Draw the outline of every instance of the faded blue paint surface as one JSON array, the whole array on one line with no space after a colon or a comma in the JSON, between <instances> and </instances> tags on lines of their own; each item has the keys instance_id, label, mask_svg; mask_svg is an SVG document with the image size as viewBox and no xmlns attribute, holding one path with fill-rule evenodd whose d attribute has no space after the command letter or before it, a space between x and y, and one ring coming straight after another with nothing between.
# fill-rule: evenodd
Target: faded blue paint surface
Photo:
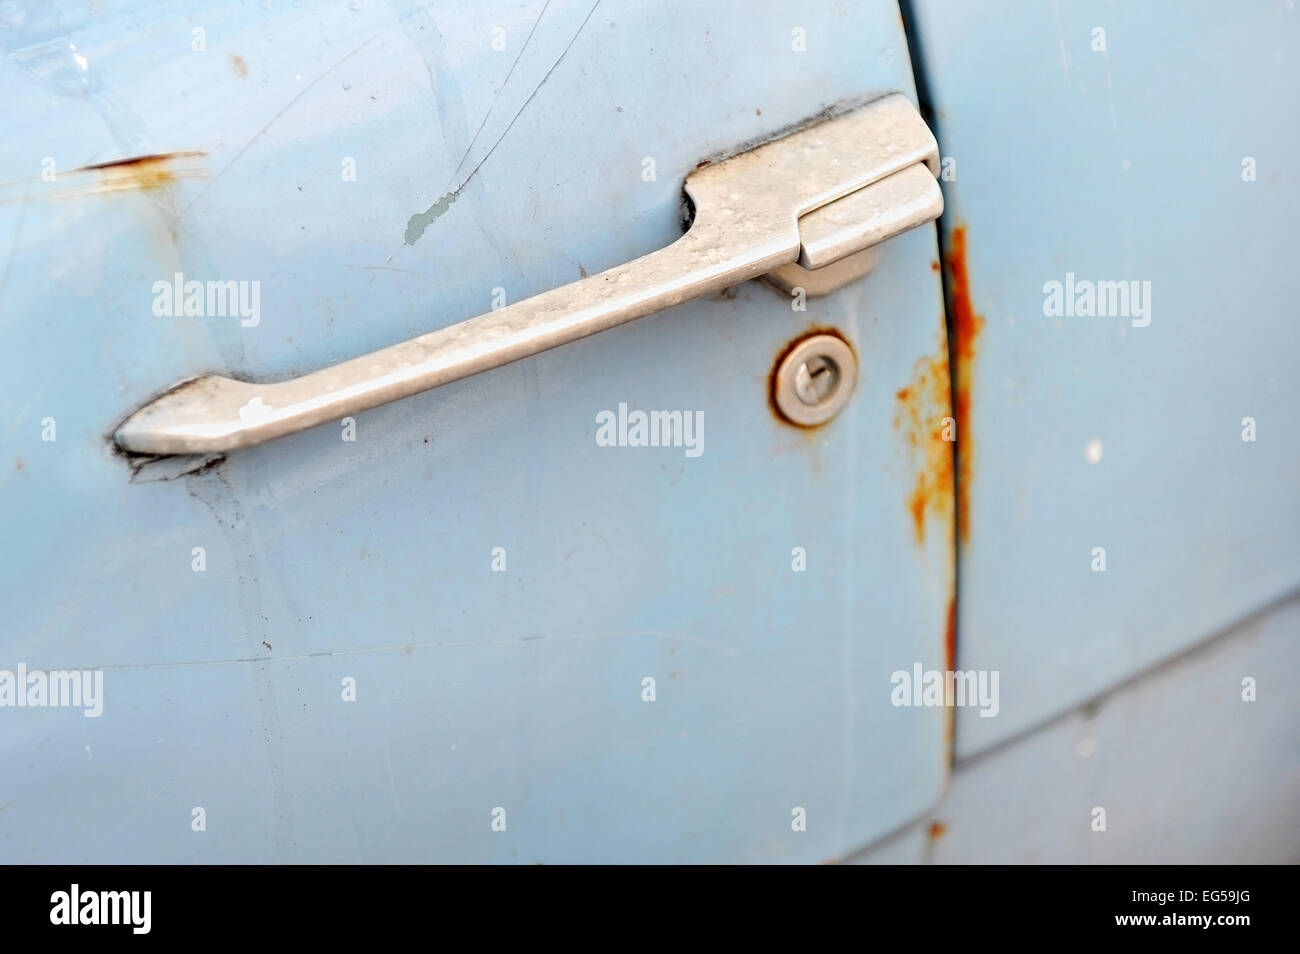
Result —
<instances>
[{"instance_id":1,"label":"faded blue paint surface","mask_svg":"<svg viewBox=\"0 0 1300 954\"><path fill-rule=\"evenodd\" d=\"M1192 645L1300 586L1300 512L1295 493L1300 464L1300 387L1293 365L1300 348L1289 247L1300 190L1292 169L1300 146L1300 20L1293 4L996 2L972 5L916 0L911 4L942 154L955 160L956 179L946 182L945 229L966 226L971 299L985 319L973 362L972 419L962 437L973 449L969 536L959 553L959 666L1001 671L1002 713L988 720L969 708L958 713L957 756L973 755ZM1116 318L1044 317L1044 283L1066 280L1067 271L1080 279L1151 282L1149 325ZM1106 573L1092 572L1095 547L1106 548ZM1256 441L1241 440L1246 417L1256 420ZM1245 158L1255 160L1256 181L1242 181ZM1104 28L1106 51L1093 51L1094 28Z\"/></svg>"},{"instance_id":2,"label":"faded blue paint surface","mask_svg":"<svg viewBox=\"0 0 1300 954\"><path fill-rule=\"evenodd\" d=\"M1300 600L1293 599L1253 617L1212 642L1187 653L1028 734L956 764L946 798L931 815L852 859L859 863L1020 864L1293 864L1300 860L1300 696L1291 690L1290 675L1300 663ZM1243 700L1242 677L1255 679L1255 701ZM1093 829L1097 807L1105 809L1105 831Z\"/></svg>"},{"instance_id":3,"label":"faded blue paint surface","mask_svg":"<svg viewBox=\"0 0 1300 954\"><path fill-rule=\"evenodd\" d=\"M535 4L306 4L285 9L167 4L7 5L0 42L7 133L0 141L0 320L7 340L0 383L0 531L9 547L1 593L0 668L104 668L105 715L46 709L0 710L0 861L819 860L840 856L919 815L937 799L946 776L945 712L891 707L888 674L916 663L940 669L953 558L941 524L918 546L905 501L916 477L893 422L895 396L920 360L944 349L934 229L915 230L890 244L873 276L796 314L785 297L756 283L359 417L355 444L333 424L236 455L200 475L136 484L105 442L115 423L158 390L203 371L267 378L301 373L485 311L498 287L513 301L655 249L678 235L681 179L699 160L807 117L829 103L913 89L902 31L892 3L789 11L783 4L580 3ZM825 431L805 436L775 422L766 404L766 376L784 344L812 323L842 328L863 357L860 387L849 408ZM595 414L618 406L703 411L705 453L596 447ZM152 284L179 272L194 280L259 280L261 320L154 317ZM67 170L120 157L199 149L205 177L107 193L59 192L94 180ZM808 572L791 572L791 548L807 548ZM508 572L490 572L492 547L506 548ZM808 53L791 52L792 28L806 30ZM807 832L791 832L793 807L807 809ZM206 809L207 832L189 830L193 807ZM643 677L657 679L657 702L641 701ZM207 572L191 571L192 548L206 548ZM339 700L344 677L356 679L357 702ZM507 810L507 832L489 830L496 806ZM41 441L43 418L57 421L57 441ZM491 50L492 27L505 28L506 51ZM39 180L47 156L65 178Z\"/></svg>"}]
</instances>

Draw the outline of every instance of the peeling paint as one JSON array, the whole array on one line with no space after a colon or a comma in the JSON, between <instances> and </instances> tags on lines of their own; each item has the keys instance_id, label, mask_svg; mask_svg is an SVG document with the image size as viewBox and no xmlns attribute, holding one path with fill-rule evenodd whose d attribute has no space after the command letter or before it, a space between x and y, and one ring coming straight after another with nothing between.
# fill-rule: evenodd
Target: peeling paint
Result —
<instances>
[{"instance_id":1,"label":"peeling paint","mask_svg":"<svg viewBox=\"0 0 1300 954\"><path fill-rule=\"evenodd\" d=\"M407 224L404 236L405 244L409 246L414 245L424 233L429 226L448 210L458 197L461 191L459 188L441 196L434 204L424 211L411 216Z\"/></svg>"}]
</instances>

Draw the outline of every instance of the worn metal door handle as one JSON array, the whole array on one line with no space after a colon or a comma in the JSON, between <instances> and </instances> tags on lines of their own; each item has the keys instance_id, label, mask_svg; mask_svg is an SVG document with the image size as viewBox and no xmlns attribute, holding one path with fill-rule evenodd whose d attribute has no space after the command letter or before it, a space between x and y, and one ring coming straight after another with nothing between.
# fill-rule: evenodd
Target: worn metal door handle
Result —
<instances>
[{"instance_id":1,"label":"worn metal door handle","mask_svg":"<svg viewBox=\"0 0 1300 954\"><path fill-rule=\"evenodd\" d=\"M126 451L161 455L227 451L256 444L352 414L506 364L787 266L815 270L848 258L908 228L936 218L942 210L936 141L905 96L894 94L689 174L684 185L695 211L689 230L674 244L622 265L477 317L306 375L277 383L250 383L219 376L200 377L177 385L131 415L116 429L115 440Z\"/></svg>"}]
</instances>

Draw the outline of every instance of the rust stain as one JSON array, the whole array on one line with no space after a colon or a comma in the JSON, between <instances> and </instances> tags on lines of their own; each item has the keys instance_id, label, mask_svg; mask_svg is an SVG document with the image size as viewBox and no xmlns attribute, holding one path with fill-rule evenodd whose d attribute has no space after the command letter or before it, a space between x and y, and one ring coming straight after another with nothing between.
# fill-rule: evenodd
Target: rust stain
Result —
<instances>
[{"instance_id":1,"label":"rust stain","mask_svg":"<svg viewBox=\"0 0 1300 954\"><path fill-rule=\"evenodd\" d=\"M148 155L87 166L84 170L96 172L104 188L103 192L121 189L133 189L151 191L182 178L197 178L203 175L202 171L195 169L189 161L207 154L195 151L187 151Z\"/></svg>"},{"instance_id":2,"label":"rust stain","mask_svg":"<svg viewBox=\"0 0 1300 954\"><path fill-rule=\"evenodd\" d=\"M767 380L767 393L769 409L778 422L786 426L808 432L818 431L825 423L817 425L802 425L789 420L781 412L776 401L778 372L785 358L800 344L807 339L819 335L826 335L836 337L845 343L856 356L857 351L840 330L832 327L810 326L806 330L789 341L777 354Z\"/></svg>"},{"instance_id":3,"label":"rust stain","mask_svg":"<svg viewBox=\"0 0 1300 954\"><path fill-rule=\"evenodd\" d=\"M943 319L947 332L935 354L920 357L914 366L910 382L896 392L894 427L901 436L914 473L906 501L918 544L923 544L932 520L943 532L954 534L958 546L970 536L969 494L973 477L972 388L976 344L986 320L975 312L969 285L966 226L953 228L944 260L948 278L948 310ZM950 575L943 644L948 671L956 670L957 612L954 577ZM947 826L937 822L931 826L931 837L940 837ZM951 742L954 722L952 709L948 710L947 737ZM939 262L930 266L938 271Z\"/></svg>"},{"instance_id":4,"label":"rust stain","mask_svg":"<svg viewBox=\"0 0 1300 954\"><path fill-rule=\"evenodd\" d=\"M947 610L944 642L944 648L947 672L956 672L956 610L955 567L950 569L949 590L950 595ZM955 709L952 705L946 707L945 732L945 739L949 746L948 752L951 759L955 725Z\"/></svg>"},{"instance_id":5,"label":"rust stain","mask_svg":"<svg viewBox=\"0 0 1300 954\"><path fill-rule=\"evenodd\" d=\"M147 155L89 165L60 174L56 182L61 183L72 182L55 190L53 194L59 197L68 197L99 194L130 190L153 192L184 178L203 178L206 174L199 160L208 155L200 151L181 151Z\"/></svg>"},{"instance_id":6,"label":"rust stain","mask_svg":"<svg viewBox=\"0 0 1300 954\"><path fill-rule=\"evenodd\" d=\"M896 393L895 427L904 435L916 466L916 477L907 501L918 543L924 543L928 521L932 518L941 526L950 526L955 512L958 542L966 540L970 525L968 492L973 475L973 449L971 415L971 386L977 339L985 320L973 310L966 261L966 228L958 225L952 232L946 262L949 278L951 344L916 362L911 382Z\"/></svg>"},{"instance_id":7,"label":"rust stain","mask_svg":"<svg viewBox=\"0 0 1300 954\"><path fill-rule=\"evenodd\" d=\"M952 229L946 256L948 276L948 300L951 354L953 363L953 411L957 425L957 442L955 446L956 475L956 531L958 547L970 537L970 496L973 479L975 452L973 438L972 407L973 375L979 337L986 319L975 311L970 289L967 256L967 231L963 224ZM945 644L949 670L956 669L956 603L950 600ZM951 706L948 711L947 739L952 740L955 713Z\"/></svg>"},{"instance_id":8,"label":"rust stain","mask_svg":"<svg viewBox=\"0 0 1300 954\"><path fill-rule=\"evenodd\" d=\"M954 410L958 428L957 467L957 529L959 542L966 541L970 531L969 494L973 476L974 451L972 424L972 383L977 340L986 320L975 312L970 291L966 256L967 246L966 226L962 225L952 230L946 261L949 278L949 303L952 333L952 351L954 359Z\"/></svg>"},{"instance_id":9,"label":"rust stain","mask_svg":"<svg viewBox=\"0 0 1300 954\"><path fill-rule=\"evenodd\" d=\"M932 518L941 527L951 527L953 519L953 441L955 429L952 417L948 355L945 343L935 353L918 359L909 384L896 392L896 404L893 425L903 438L914 475L906 501L918 544L925 542L928 522Z\"/></svg>"},{"instance_id":10,"label":"rust stain","mask_svg":"<svg viewBox=\"0 0 1300 954\"><path fill-rule=\"evenodd\" d=\"M948 671L955 671L956 667L956 604L955 595L949 598L945 636L945 651Z\"/></svg>"},{"instance_id":11,"label":"rust stain","mask_svg":"<svg viewBox=\"0 0 1300 954\"><path fill-rule=\"evenodd\" d=\"M930 839L935 840L939 839L947 832L948 828L947 823L936 820L930 824L928 831Z\"/></svg>"},{"instance_id":12,"label":"rust stain","mask_svg":"<svg viewBox=\"0 0 1300 954\"><path fill-rule=\"evenodd\" d=\"M249 72L247 64L243 57L236 53L230 53L229 58L232 67L236 74L241 78L247 78Z\"/></svg>"},{"instance_id":13,"label":"rust stain","mask_svg":"<svg viewBox=\"0 0 1300 954\"><path fill-rule=\"evenodd\" d=\"M931 269L937 273L941 272L942 268L941 264L938 260L931 262Z\"/></svg>"}]
</instances>

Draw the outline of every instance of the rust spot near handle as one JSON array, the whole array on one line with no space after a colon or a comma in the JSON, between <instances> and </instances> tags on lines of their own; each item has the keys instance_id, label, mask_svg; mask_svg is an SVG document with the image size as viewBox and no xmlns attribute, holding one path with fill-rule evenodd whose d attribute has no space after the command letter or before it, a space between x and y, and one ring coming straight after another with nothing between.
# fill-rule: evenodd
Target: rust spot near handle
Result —
<instances>
[{"instance_id":1,"label":"rust spot near handle","mask_svg":"<svg viewBox=\"0 0 1300 954\"><path fill-rule=\"evenodd\" d=\"M206 173L199 161L208 154L200 151L180 151L140 156L88 165L60 175L56 181L72 180L72 184L56 190L56 195L66 197L132 190L152 192L181 179L205 177Z\"/></svg>"},{"instance_id":2,"label":"rust spot near handle","mask_svg":"<svg viewBox=\"0 0 1300 954\"><path fill-rule=\"evenodd\" d=\"M135 157L90 164L73 171L148 168L165 164L174 160L207 155L198 151L181 151L167 153L151 154Z\"/></svg>"},{"instance_id":3,"label":"rust spot near handle","mask_svg":"<svg viewBox=\"0 0 1300 954\"><path fill-rule=\"evenodd\" d=\"M208 176L202 161L209 153L193 149L183 152L159 152L148 155L98 162L57 173L52 179L38 179L16 184L30 190L32 183L39 183L38 190L30 193L34 199L79 199L94 195L106 195L115 192L159 192L180 179L200 179Z\"/></svg>"}]
</instances>

